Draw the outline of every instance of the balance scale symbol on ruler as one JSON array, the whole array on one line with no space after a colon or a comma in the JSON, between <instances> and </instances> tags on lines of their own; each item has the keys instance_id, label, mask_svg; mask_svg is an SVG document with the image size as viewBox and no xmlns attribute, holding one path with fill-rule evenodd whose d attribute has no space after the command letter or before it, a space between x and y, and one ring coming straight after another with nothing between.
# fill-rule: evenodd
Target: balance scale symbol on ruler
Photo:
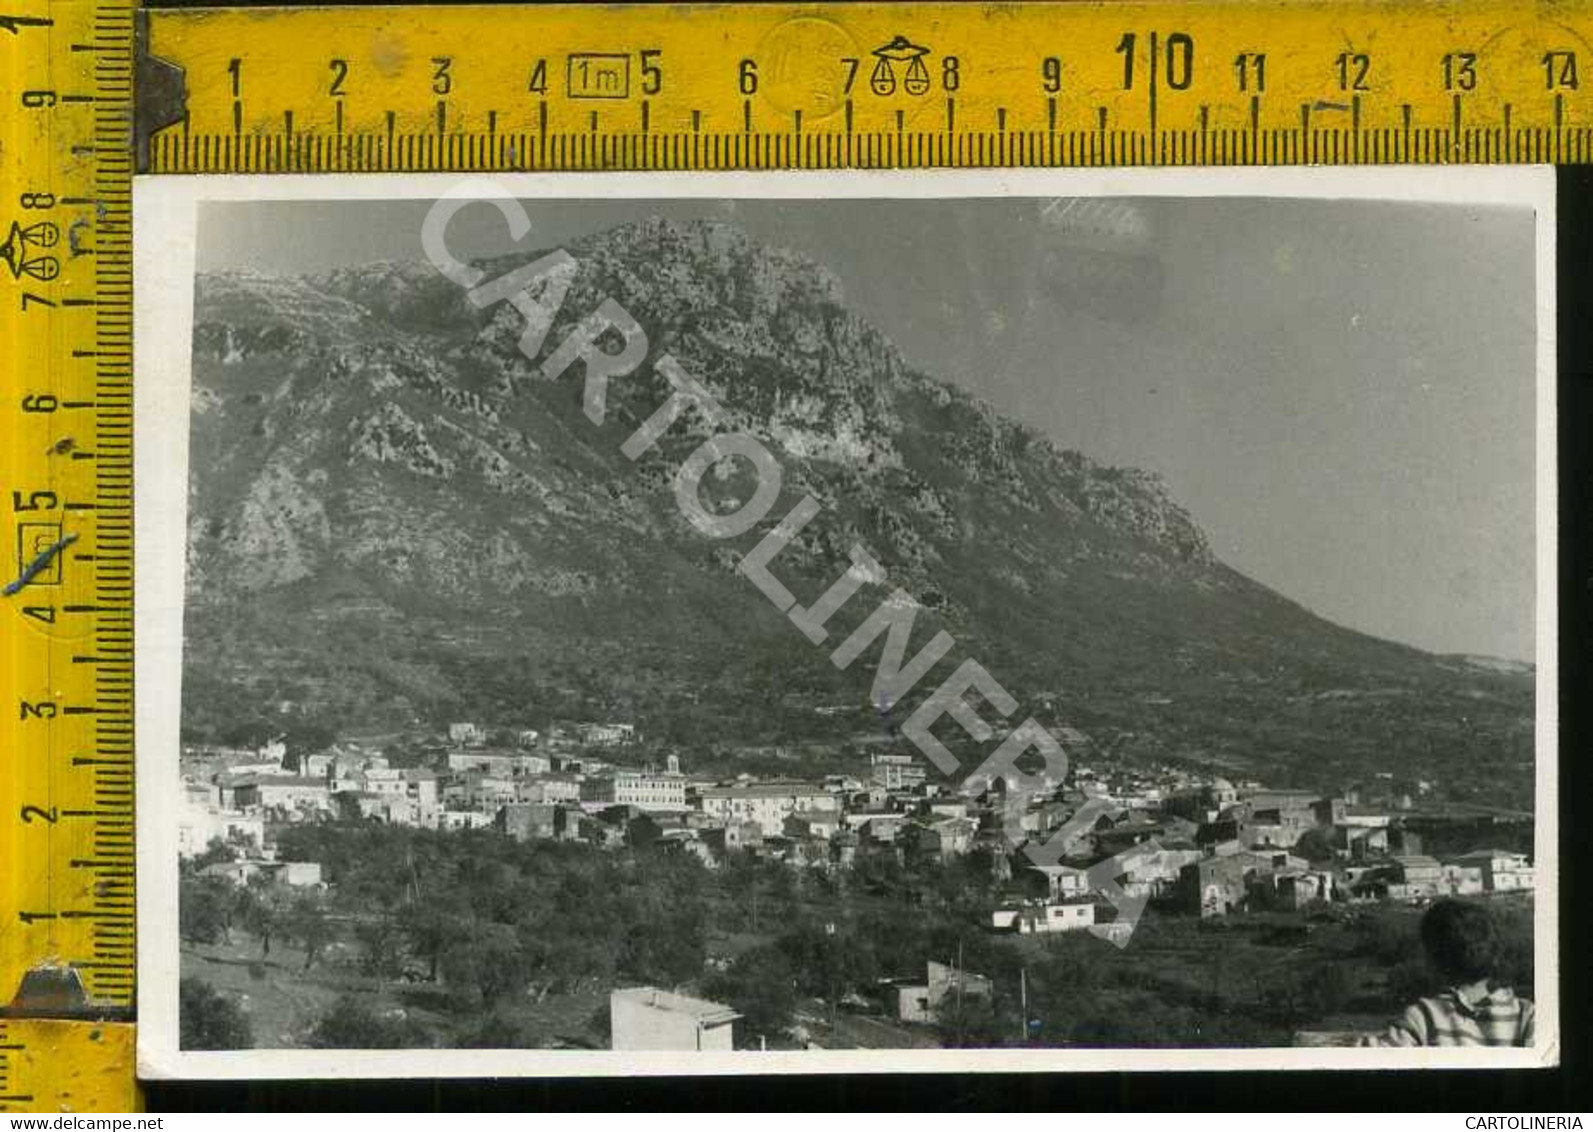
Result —
<instances>
[{"instance_id":1,"label":"balance scale symbol on ruler","mask_svg":"<svg viewBox=\"0 0 1593 1132\"><path fill-rule=\"evenodd\" d=\"M59 242L59 227L51 221L38 221L25 228L13 219L8 236L0 246L0 259L10 270L14 279L20 279L24 274L45 282L56 279L60 270L59 258L49 252Z\"/></svg>"},{"instance_id":2,"label":"balance scale symbol on ruler","mask_svg":"<svg viewBox=\"0 0 1593 1132\"><path fill-rule=\"evenodd\" d=\"M896 90L897 82L893 64L906 63L906 68L901 88L911 95L920 97L929 91L931 84L928 69L923 60L931 49L913 43L903 35L898 34L888 43L872 51L877 61L870 78L870 89L878 96L889 96Z\"/></svg>"}]
</instances>

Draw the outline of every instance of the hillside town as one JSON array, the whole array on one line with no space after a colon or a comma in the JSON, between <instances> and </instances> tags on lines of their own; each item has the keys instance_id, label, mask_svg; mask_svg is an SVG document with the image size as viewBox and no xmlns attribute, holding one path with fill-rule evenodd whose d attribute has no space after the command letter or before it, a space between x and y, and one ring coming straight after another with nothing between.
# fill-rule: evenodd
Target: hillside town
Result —
<instances>
[{"instance_id":1,"label":"hillside town","mask_svg":"<svg viewBox=\"0 0 1593 1132\"><path fill-rule=\"evenodd\" d=\"M220 843L239 850L206 867L241 884L259 873L293 886L323 883L315 864L276 860L278 831L313 823L380 823L442 831L489 830L520 842L550 841L688 855L715 870L733 853L821 873L879 854L905 863L978 857L1001 896L989 928L1019 934L1087 931L1109 938L1119 933L1115 906L1090 879L1090 866L1114 856L1124 863L1117 881L1122 893L1166 914L1211 918L1246 911L1304 911L1327 904L1424 903L1440 897L1522 893L1534 887L1529 821L1501 814L1457 814L1424 809L1389 776L1330 795L1170 767L1128 769L1089 759L1089 738L1069 728L1068 739L1085 753L1064 780L1029 798L1019 823L1026 837L1045 842L1086 804L1099 816L1071 839L1059 864L1036 866L1003 827L1003 800L996 785L973 780L953 792L912 755L874 751L857 772L814 779L694 775L674 753L638 766L644 747L634 725L618 722L557 724L545 733L455 721L422 742L422 765L394 767L386 755L352 741L293 756L280 738L252 750L194 745L183 750L179 852L189 860Z\"/></svg>"}]
</instances>

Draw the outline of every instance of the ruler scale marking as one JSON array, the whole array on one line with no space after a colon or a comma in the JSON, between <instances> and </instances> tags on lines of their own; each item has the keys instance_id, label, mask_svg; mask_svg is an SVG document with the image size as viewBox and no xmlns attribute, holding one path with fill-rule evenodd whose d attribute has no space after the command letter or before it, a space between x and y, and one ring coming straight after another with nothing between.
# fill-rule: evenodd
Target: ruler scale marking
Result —
<instances>
[{"instance_id":1,"label":"ruler scale marking","mask_svg":"<svg viewBox=\"0 0 1593 1132\"><path fill-rule=\"evenodd\" d=\"M85 542L85 551L60 558L61 613L92 631L92 647L34 634L0 637L0 681L33 682L45 673L61 707L54 716L28 724L0 723L0 743L13 753L0 780L0 852L39 861L39 868L7 874L0 917L17 928L0 936L0 994L12 999L28 970L44 963L78 964L89 1016L99 1009L127 1014L135 979L130 929L115 953L94 960L100 939L74 912L129 915L132 907L131 610L130 378L133 11L130 4L77 5L61 0L50 8L60 36L25 63L37 63L40 86L62 90L52 105L24 114L0 114L0 160L7 182L37 187L49 198L37 218L71 230L70 256L44 286L55 307L19 314L0 302L0 327L9 348L0 363L3 413L16 413L14 392L47 387L54 398L54 412L90 411L93 436L63 464L30 442L0 451L0 478L23 483L49 482L62 501L58 513ZM5 1023L4 1106L31 1104L60 1111L72 1079L55 1071L65 1058L85 1070L108 1064L117 1072L82 1076L96 1085L71 1097L73 1109L124 1111L135 1107L130 1026L122 1022L96 1024L60 1019L22 999ZM156 150L176 157L180 137L191 159L214 142L183 133ZM7 435L30 437L50 419L6 416ZM121 844L128 861L118 867L93 850L109 839ZM15 817L25 805L73 820L24 823ZM9 37L0 41L0 55L13 49ZM115 738L101 724L117 721Z\"/></svg>"}]
</instances>

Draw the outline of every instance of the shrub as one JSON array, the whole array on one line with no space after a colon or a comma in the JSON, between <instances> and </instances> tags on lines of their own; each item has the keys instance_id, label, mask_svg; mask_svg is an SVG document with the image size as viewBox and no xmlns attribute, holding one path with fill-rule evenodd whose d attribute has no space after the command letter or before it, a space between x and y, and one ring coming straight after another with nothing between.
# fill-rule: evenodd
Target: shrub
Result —
<instances>
[{"instance_id":1,"label":"shrub","mask_svg":"<svg viewBox=\"0 0 1593 1132\"><path fill-rule=\"evenodd\" d=\"M402 1019L376 1012L367 1003L352 995L343 995L316 1025L309 1037L309 1045L314 1048L329 1049L365 1049L400 1048L425 1044L416 1030Z\"/></svg>"},{"instance_id":2,"label":"shrub","mask_svg":"<svg viewBox=\"0 0 1593 1132\"><path fill-rule=\"evenodd\" d=\"M727 1003L743 1015L747 1034L776 1035L789 1026L796 1003L795 974L785 953L775 946L762 946L748 951L736 958L724 972L713 975L705 982L705 992L709 998Z\"/></svg>"},{"instance_id":3,"label":"shrub","mask_svg":"<svg viewBox=\"0 0 1593 1132\"><path fill-rule=\"evenodd\" d=\"M1512 904L1496 908L1499 930L1499 966L1496 979L1502 984L1513 987L1519 995L1530 997L1534 994L1535 965L1534 961L1532 907Z\"/></svg>"},{"instance_id":4,"label":"shrub","mask_svg":"<svg viewBox=\"0 0 1593 1132\"><path fill-rule=\"evenodd\" d=\"M471 1028L462 1032L457 1041L458 1047L477 1049L511 1049L536 1047L540 1042L520 1024L500 1013L492 1013Z\"/></svg>"},{"instance_id":5,"label":"shrub","mask_svg":"<svg viewBox=\"0 0 1593 1132\"><path fill-rule=\"evenodd\" d=\"M1330 1015L1344 1010L1352 995L1353 987L1349 974L1345 967L1337 963L1330 963L1311 973L1305 981L1304 986L1308 1003L1313 1013L1318 1016Z\"/></svg>"},{"instance_id":6,"label":"shrub","mask_svg":"<svg viewBox=\"0 0 1593 1132\"><path fill-rule=\"evenodd\" d=\"M251 1048L253 1044L252 1030L248 1019L236 1004L199 979L189 976L180 981L179 1014L179 1047L186 1050L230 1050Z\"/></svg>"},{"instance_id":7,"label":"shrub","mask_svg":"<svg viewBox=\"0 0 1593 1132\"><path fill-rule=\"evenodd\" d=\"M180 882L179 897L179 934L185 942L200 944L214 944L226 939L230 928L235 905L235 895L231 885L221 878L208 877L204 878L185 878Z\"/></svg>"},{"instance_id":8,"label":"shrub","mask_svg":"<svg viewBox=\"0 0 1593 1132\"><path fill-rule=\"evenodd\" d=\"M1381 911L1365 917L1357 923L1358 951L1362 954L1372 956L1385 965L1393 965L1407 960L1421 958L1418 917L1393 911Z\"/></svg>"},{"instance_id":9,"label":"shrub","mask_svg":"<svg viewBox=\"0 0 1593 1132\"><path fill-rule=\"evenodd\" d=\"M1388 993L1392 1001L1399 1003L1412 1003L1418 999L1435 993L1442 989L1440 980L1422 958L1411 958L1397 964L1388 971L1387 978Z\"/></svg>"}]
</instances>

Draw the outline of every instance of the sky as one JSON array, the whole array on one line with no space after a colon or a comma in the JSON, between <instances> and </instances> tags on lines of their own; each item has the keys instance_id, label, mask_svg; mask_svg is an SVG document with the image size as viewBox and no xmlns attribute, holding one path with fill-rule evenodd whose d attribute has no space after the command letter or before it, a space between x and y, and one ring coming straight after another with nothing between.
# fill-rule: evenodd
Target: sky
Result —
<instances>
[{"instance_id":1,"label":"sky","mask_svg":"<svg viewBox=\"0 0 1593 1132\"><path fill-rule=\"evenodd\" d=\"M886 333L915 367L970 389L1008 415L1097 460L1160 472L1225 562L1336 623L1427 649L1531 660L1534 654L1535 326L1533 217L1530 210L1384 202L1192 198L1080 201L1001 198L980 200L527 201L534 228L527 246L549 247L644 216L730 219L758 240L804 252L840 278L848 307ZM200 222L199 267L304 274L380 259L418 259L423 201L208 204ZM484 207L458 216L449 239L465 255L510 251L497 213Z\"/></svg>"}]
</instances>

